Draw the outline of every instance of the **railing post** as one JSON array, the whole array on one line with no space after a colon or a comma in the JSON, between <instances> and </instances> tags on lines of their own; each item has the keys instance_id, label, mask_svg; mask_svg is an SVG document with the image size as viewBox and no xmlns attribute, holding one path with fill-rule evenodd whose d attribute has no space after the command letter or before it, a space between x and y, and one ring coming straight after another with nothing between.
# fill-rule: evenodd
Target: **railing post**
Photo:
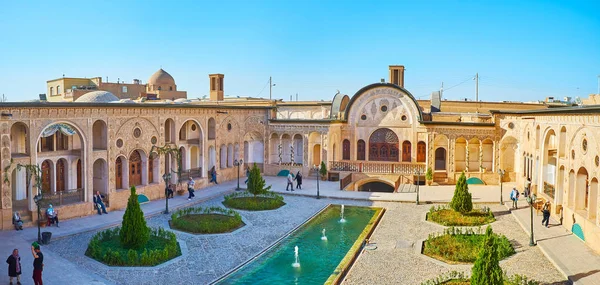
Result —
<instances>
[{"instance_id":1,"label":"railing post","mask_svg":"<svg viewBox=\"0 0 600 285\"><path fill-rule=\"evenodd\" d=\"M392 173L396 172L394 170L394 163L392 163L391 166L391 173Z\"/></svg>"},{"instance_id":2,"label":"railing post","mask_svg":"<svg viewBox=\"0 0 600 285\"><path fill-rule=\"evenodd\" d=\"M362 174L363 164L361 161L359 164L359 172L361 172Z\"/></svg>"}]
</instances>

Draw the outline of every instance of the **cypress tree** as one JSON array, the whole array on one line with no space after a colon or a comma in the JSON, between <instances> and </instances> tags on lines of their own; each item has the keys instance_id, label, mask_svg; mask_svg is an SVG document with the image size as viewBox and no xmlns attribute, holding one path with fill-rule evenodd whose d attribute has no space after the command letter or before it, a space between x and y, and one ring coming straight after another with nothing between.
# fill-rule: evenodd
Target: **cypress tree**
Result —
<instances>
[{"instance_id":1,"label":"cypress tree","mask_svg":"<svg viewBox=\"0 0 600 285\"><path fill-rule=\"evenodd\" d=\"M131 186L131 194L128 200L127 208L123 217L123 220L119 235L121 243L125 248L142 248L148 242L150 235L150 231L146 224L143 212L138 201L138 196L136 192L135 186Z\"/></svg>"},{"instance_id":2,"label":"cypress tree","mask_svg":"<svg viewBox=\"0 0 600 285\"><path fill-rule=\"evenodd\" d=\"M468 187L465 174L463 172L456 183L455 190L453 197L450 203L450 206L453 210L464 214L469 212L473 210L472 197L468 191Z\"/></svg>"},{"instance_id":3,"label":"cypress tree","mask_svg":"<svg viewBox=\"0 0 600 285\"><path fill-rule=\"evenodd\" d=\"M247 184L248 191L256 197L257 195L266 193L267 192L271 189L271 186L265 187L265 181L262 177L260 173L260 169L255 165L257 164L253 164L248 180L248 186Z\"/></svg>"},{"instance_id":4,"label":"cypress tree","mask_svg":"<svg viewBox=\"0 0 600 285\"><path fill-rule=\"evenodd\" d=\"M503 285L503 273L499 263L499 256L498 254L496 238L489 225L486 230L485 238L482 245L477 258L472 269L471 285Z\"/></svg>"}]
</instances>

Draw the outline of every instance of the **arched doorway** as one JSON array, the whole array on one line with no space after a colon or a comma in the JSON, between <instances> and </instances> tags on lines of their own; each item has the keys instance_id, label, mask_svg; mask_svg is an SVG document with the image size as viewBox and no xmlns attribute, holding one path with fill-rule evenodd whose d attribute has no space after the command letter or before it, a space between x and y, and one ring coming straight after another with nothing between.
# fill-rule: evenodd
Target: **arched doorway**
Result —
<instances>
[{"instance_id":1,"label":"arched doorway","mask_svg":"<svg viewBox=\"0 0 600 285\"><path fill-rule=\"evenodd\" d=\"M129 186L135 186L142 185L142 158L138 150L134 150L130 156L129 161Z\"/></svg>"},{"instance_id":2,"label":"arched doorway","mask_svg":"<svg viewBox=\"0 0 600 285\"><path fill-rule=\"evenodd\" d=\"M165 122L164 131L165 143L175 143L175 124L173 119L167 119Z\"/></svg>"},{"instance_id":3,"label":"arched doorway","mask_svg":"<svg viewBox=\"0 0 600 285\"><path fill-rule=\"evenodd\" d=\"M399 140L396 134L391 130L387 128L381 128L372 133L369 139L369 161L399 161Z\"/></svg>"},{"instance_id":4,"label":"arched doorway","mask_svg":"<svg viewBox=\"0 0 600 285\"><path fill-rule=\"evenodd\" d=\"M315 144L313 148L313 161L314 165L320 165L321 161L321 148L320 144Z\"/></svg>"},{"instance_id":5,"label":"arched doorway","mask_svg":"<svg viewBox=\"0 0 600 285\"><path fill-rule=\"evenodd\" d=\"M95 161L93 165L93 189L94 195L98 191L103 194L108 194L108 188L107 181L106 177L108 176L107 171L107 164L104 159L100 158Z\"/></svg>"},{"instance_id":6,"label":"arched doorway","mask_svg":"<svg viewBox=\"0 0 600 285\"><path fill-rule=\"evenodd\" d=\"M123 189L123 184L124 186L123 179L123 162L120 156L116 159L115 168L115 183L116 189Z\"/></svg>"},{"instance_id":7,"label":"arched doorway","mask_svg":"<svg viewBox=\"0 0 600 285\"><path fill-rule=\"evenodd\" d=\"M79 159L77 160L76 169L77 173L76 184L77 189L82 189L82 166L81 159Z\"/></svg>"},{"instance_id":8,"label":"arched doorway","mask_svg":"<svg viewBox=\"0 0 600 285\"><path fill-rule=\"evenodd\" d=\"M435 150L435 170L446 170L446 149L440 147Z\"/></svg>"},{"instance_id":9,"label":"arched doorway","mask_svg":"<svg viewBox=\"0 0 600 285\"><path fill-rule=\"evenodd\" d=\"M589 182L588 173L586 168L582 167L577 171L576 184L576 191L575 195L576 203L576 210L588 210L589 202Z\"/></svg>"},{"instance_id":10,"label":"arched doorway","mask_svg":"<svg viewBox=\"0 0 600 285\"><path fill-rule=\"evenodd\" d=\"M46 160L42 162L41 168L42 174L41 172L42 184L42 192L48 194L52 192L51 185L52 185L51 181L52 177L52 163L50 160Z\"/></svg>"},{"instance_id":11,"label":"arched doorway","mask_svg":"<svg viewBox=\"0 0 600 285\"><path fill-rule=\"evenodd\" d=\"M65 160L63 159L59 159L56 164L56 191L60 191L61 192L66 190L66 177Z\"/></svg>"},{"instance_id":12,"label":"arched doorway","mask_svg":"<svg viewBox=\"0 0 600 285\"><path fill-rule=\"evenodd\" d=\"M362 140L358 140L357 145L357 160L365 160L366 157L365 152L366 146L365 141L361 139Z\"/></svg>"},{"instance_id":13,"label":"arched doorway","mask_svg":"<svg viewBox=\"0 0 600 285\"><path fill-rule=\"evenodd\" d=\"M426 160L426 143L422 141L419 141L417 144L417 162L425 162Z\"/></svg>"},{"instance_id":14,"label":"arched doorway","mask_svg":"<svg viewBox=\"0 0 600 285\"><path fill-rule=\"evenodd\" d=\"M345 160L350 160L350 142L348 139L344 139L343 142L343 148L342 159Z\"/></svg>"},{"instance_id":15,"label":"arched doorway","mask_svg":"<svg viewBox=\"0 0 600 285\"><path fill-rule=\"evenodd\" d=\"M402 161L405 162L411 162L411 143L408 141L404 141L402 144Z\"/></svg>"},{"instance_id":16,"label":"arched doorway","mask_svg":"<svg viewBox=\"0 0 600 285\"><path fill-rule=\"evenodd\" d=\"M394 187L386 183L378 181L371 181L373 182L368 182L363 184L358 187L358 191L373 192L382 192L393 193L394 191Z\"/></svg>"}]
</instances>

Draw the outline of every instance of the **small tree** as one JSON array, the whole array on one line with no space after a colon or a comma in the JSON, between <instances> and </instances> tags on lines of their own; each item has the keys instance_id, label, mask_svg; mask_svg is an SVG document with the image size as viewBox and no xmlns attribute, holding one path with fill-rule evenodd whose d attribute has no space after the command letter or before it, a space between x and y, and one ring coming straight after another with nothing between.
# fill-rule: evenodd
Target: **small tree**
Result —
<instances>
[{"instance_id":1,"label":"small tree","mask_svg":"<svg viewBox=\"0 0 600 285\"><path fill-rule=\"evenodd\" d=\"M503 285L503 272L499 264L499 259L497 247L496 238L489 225L486 230L485 238L482 244L481 249L472 269L471 285Z\"/></svg>"},{"instance_id":2,"label":"small tree","mask_svg":"<svg viewBox=\"0 0 600 285\"><path fill-rule=\"evenodd\" d=\"M252 193L255 197L260 194L264 194L270 190L272 186L265 187L265 181L262 177L260 173L260 169L257 167L255 163L254 163L249 175L247 189L248 187L248 192Z\"/></svg>"},{"instance_id":3,"label":"small tree","mask_svg":"<svg viewBox=\"0 0 600 285\"><path fill-rule=\"evenodd\" d=\"M428 168L425 175L426 179L429 183L432 181L433 177L433 172L431 167L428 167Z\"/></svg>"},{"instance_id":4,"label":"small tree","mask_svg":"<svg viewBox=\"0 0 600 285\"><path fill-rule=\"evenodd\" d=\"M150 235L150 229L147 227L143 212L138 201L138 196L136 192L135 186L131 186L131 193L123 219L122 226L119 233L121 244L127 248L142 248L148 242Z\"/></svg>"},{"instance_id":5,"label":"small tree","mask_svg":"<svg viewBox=\"0 0 600 285\"><path fill-rule=\"evenodd\" d=\"M473 207L471 194L468 191L468 187L465 174L463 172L458 180L456 184L455 191L452 199L450 203L450 206L453 210L464 214L465 213L472 211Z\"/></svg>"},{"instance_id":6,"label":"small tree","mask_svg":"<svg viewBox=\"0 0 600 285\"><path fill-rule=\"evenodd\" d=\"M319 173L321 177L326 177L327 173L327 169L326 164L322 160L320 167Z\"/></svg>"}]
</instances>

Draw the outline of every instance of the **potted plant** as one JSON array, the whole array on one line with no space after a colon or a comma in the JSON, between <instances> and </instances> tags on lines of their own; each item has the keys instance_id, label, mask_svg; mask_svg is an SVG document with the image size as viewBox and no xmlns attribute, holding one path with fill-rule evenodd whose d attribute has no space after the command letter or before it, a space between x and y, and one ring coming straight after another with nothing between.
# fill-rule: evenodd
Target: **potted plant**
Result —
<instances>
[{"instance_id":1,"label":"potted plant","mask_svg":"<svg viewBox=\"0 0 600 285\"><path fill-rule=\"evenodd\" d=\"M433 172L431 167L429 167L426 172L425 176L427 183L428 186L431 185L433 178Z\"/></svg>"},{"instance_id":2,"label":"potted plant","mask_svg":"<svg viewBox=\"0 0 600 285\"><path fill-rule=\"evenodd\" d=\"M325 181L327 180L327 170L326 165L322 160L320 167L319 173L321 177L322 180Z\"/></svg>"}]
</instances>

